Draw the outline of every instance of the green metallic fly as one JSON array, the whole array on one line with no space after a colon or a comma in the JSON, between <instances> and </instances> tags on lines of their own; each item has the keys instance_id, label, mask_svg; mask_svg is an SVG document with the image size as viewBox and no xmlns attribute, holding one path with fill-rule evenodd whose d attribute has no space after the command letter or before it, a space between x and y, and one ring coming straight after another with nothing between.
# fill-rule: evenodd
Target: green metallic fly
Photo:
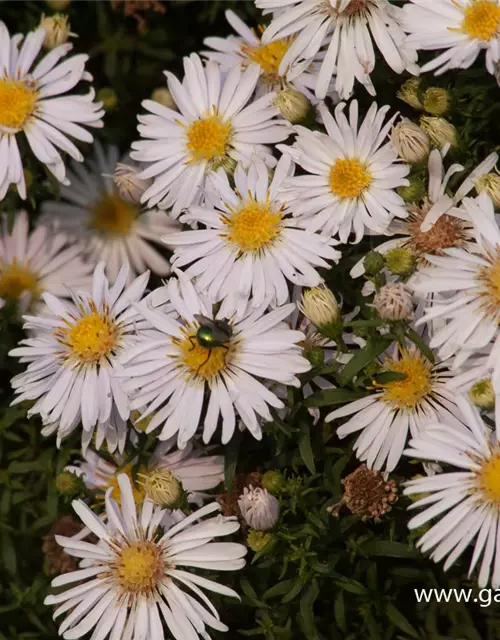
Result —
<instances>
[{"instance_id":1,"label":"green metallic fly","mask_svg":"<svg viewBox=\"0 0 500 640\"><path fill-rule=\"evenodd\" d=\"M195 337L190 338L192 346L191 350L196 348L195 339L200 347L208 350L208 354L206 360L198 367L198 371L208 362L212 354L212 350L218 347L229 350L227 345L233 334L232 329L228 321L224 319L220 320L212 320L202 315L195 315L194 318L200 324Z\"/></svg>"}]
</instances>

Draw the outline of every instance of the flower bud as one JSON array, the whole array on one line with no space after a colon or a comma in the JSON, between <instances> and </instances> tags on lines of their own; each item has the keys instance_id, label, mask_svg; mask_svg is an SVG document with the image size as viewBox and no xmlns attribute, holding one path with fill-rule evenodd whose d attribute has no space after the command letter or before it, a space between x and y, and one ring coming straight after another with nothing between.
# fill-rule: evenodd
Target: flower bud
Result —
<instances>
[{"instance_id":1,"label":"flower bud","mask_svg":"<svg viewBox=\"0 0 500 640\"><path fill-rule=\"evenodd\" d=\"M159 87L154 89L151 95L151 99L159 103L164 106L177 111L177 106L169 90L165 87Z\"/></svg>"},{"instance_id":2,"label":"flower bud","mask_svg":"<svg viewBox=\"0 0 500 640\"><path fill-rule=\"evenodd\" d=\"M365 270L365 273L372 276L378 273L384 268L385 264L385 260L384 256L380 253L376 251L370 251L365 257L363 261L363 265Z\"/></svg>"},{"instance_id":3,"label":"flower bud","mask_svg":"<svg viewBox=\"0 0 500 640\"><path fill-rule=\"evenodd\" d=\"M496 173L489 173L476 180L475 185L476 191L479 193L486 193L491 199L496 207L500 207L500 175Z\"/></svg>"},{"instance_id":4,"label":"flower bud","mask_svg":"<svg viewBox=\"0 0 500 640\"><path fill-rule=\"evenodd\" d=\"M238 505L243 518L250 527L259 531L266 531L272 529L276 524L279 518L280 510L279 501L265 489L255 488L251 486L245 487L238 501Z\"/></svg>"},{"instance_id":5,"label":"flower bud","mask_svg":"<svg viewBox=\"0 0 500 640\"><path fill-rule=\"evenodd\" d=\"M146 473L138 473L138 484L142 487L149 498L156 504L162 507L172 509L176 508L179 504L183 496L183 492L182 485L172 472L166 469L156 469Z\"/></svg>"},{"instance_id":6,"label":"flower bud","mask_svg":"<svg viewBox=\"0 0 500 640\"><path fill-rule=\"evenodd\" d=\"M237 161L229 155L224 155L212 161L211 168L213 171L217 171L221 167L228 176L232 176L237 165Z\"/></svg>"},{"instance_id":7,"label":"flower bud","mask_svg":"<svg viewBox=\"0 0 500 640\"><path fill-rule=\"evenodd\" d=\"M284 485L285 480L283 474L278 471L270 470L265 473L262 477L261 481L263 488L267 490L273 494L278 494L282 489Z\"/></svg>"},{"instance_id":8,"label":"flower bud","mask_svg":"<svg viewBox=\"0 0 500 640\"><path fill-rule=\"evenodd\" d=\"M322 348L314 346L308 349L304 349L304 356L308 359L312 366L317 367L324 365L324 352Z\"/></svg>"},{"instance_id":9,"label":"flower bud","mask_svg":"<svg viewBox=\"0 0 500 640\"><path fill-rule=\"evenodd\" d=\"M446 114L449 109L451 100L449 92L445 89L436 87L433 87L426 90L423 97L423 106L426 112L427 112L434 116L442 116Z\"/></svg>"},{"instance_id":10,"label":"flower bud","mask_svg":"<svg viewBox=\"0 0 500 640\"><path fill-rule=\"evenodd\" d=\"M457 145L458 135L456 128L449 122L443 118L439 117L434 117L422 116L420 119L420 126L428 135L433 143L440 148L441 148L448 144L455 146Z\"/></svg>"},{"instance_id":11,"label":"flower bud","mask_svg":"<svg viewBox=\"0 0 500 640\"><path fill-rule=\"evenodd\" d=\"M403 283L391 283L383 286L378 293L374 296L373 305L383 320L390 322L400 320L409 319L413 313L413 304L411 291Z\"/></svg>"},{"instance_id":12,"label":"flower bud","mask_svg":"<svg viewBox=\"0 0 500 640\"><path fill-rule=\"evenodd\" d=\"M292 124L296 124L302 122L307 116L311 107L311 103L304 94L297 90L288 88L281 91L273 101L274 106L278 109L281 115Z\"/></svg>"},{"instance_id":13,"label":"flower bud","mask_svg":"<svg viewBox=\"0 0 500 640\"><path fill-rule=\"evenodd\" d=\"M422 110L423 106L421 101L419 97L419 91L421 82L421 78L411 78L404 83L401 87L400 91L397 93L397 97L405 102L414 108L418 110Z\"/></svg>"},{"instance_id":14,"label":"flower bud","mask_svg":"<svg viewBox=\"0 0 500 640\"><path fill-rule=\"evenodd\" d=\"M97 101L102 102L103 108L107 111L111 111L117 106L118 102L118 98L116 93L111 87L105 87L100 89L97 93Z\"/></svg>"},{"instance_id":15,"label":"flower bud","mask_svg":"<svg viewBox=\"0 0 500 640\"><path fill-rule=\"evenodd\" d=\"M409 163L414 164L422 162L426 160L430 152L430 140L428 135L416 124L404 117L393 129L391 135L391 140L394 147L400 158Z\"/></svg>"},{"instance_id":16,"label":"flower bud","mask_svg":"<svg viewBox=\"0 0 500 640\"><path fill-rule=\"evenodd\" d=\"M42 15L40 25L45 31L45 37L43 45L46 49L51 50L67 42L70 35L76 35L71 33L70 29L71 29L68 19L66 15L56 13L55 15L49 16Z\"/></svg>"},{"instance_id":17,"label":"flower bud","mask_svg":"<svg viewBox=\"0 0 500 640\"><path fill-rule=\"evenodd\" d=\"M302 295L298 306L303 315L309 319L317 328L322 329L338 324L340 317L340 311L334 294L324 285L323 285L306 290Z\"/></svg>"},{"instance_id":18,"label":"flower bud","mask_svg":"<svg viewBox=\"0 0 500 640\"><path fill-rule=\"evenodd\" d=\"M416 268L417 258L410 248L399 247L387 251L385 255L386 266L392 274L400 276L407 276L412 274Z\"/></svg>"},{"instance_id":19,"label":"flower bud","mask_svg":"<svg viewBox=\"0 0 500 640\"><path fill-rule=\"evenodd\" d=\"M118 163L115 170L113 178L123 200L136 204L140 203L141 197L146 190L151 185L152 180L138 178L136 174L140 173L140 169L123 163Z\"/></svg>"},{"instance_id":20,"label":"flower bud","mask_svg":"<svg viewBox=\"0 0 500 640\"><path fill-rule=\"evenodd\" d=\"M406 203L416 204L421 202L427 194L425 185L422 179L418 177L409 175L408 179L409 185L398 188L397 192Z\"/></svg>"},{"instance_id":21,"label":"flower bud","mask_svg":"<svg viewBox=\"0 0 500 640\"><path fill-rule=\"evenodd\" d=\"M475 382L469 391L469 397L472 403L478 408L488 410L493 410L495 406L495 394L491 380L492 379L485 379Z\"/></svg>"},{"instance_id":22,"label":"flower bud","mask_svg":"<svg viewBox=\"0 0 500 640\"><path fill-rule=\"evenodd\" d=\"M259 531L251 529L247 536L247 544L250 549L255 552L261 551L273 538L272 534L263 531Z\"/></svg>"},{"instance_id":23,"label":"flower bud","mask_svg":"<svg viewBox=\"0 0 500 640\"><path fill-rule=\"evenodd\" d=\"M73 498L79 494L85 489L83 479L76 474L65 470L58 474L55 479L55 485L57 493L62 496L69 498Z\"/></svg>"},{"instance_id":24,"label":"flower bud","mask_svg":"<svg viewBox=\"0 0 500 640\"><path fill-rule=\"evenodd\" d=\"M46 3L52 10L57 11L62 11L68 7L71 3L72 0L46 0Z\"/></svg>"}]
</instances>

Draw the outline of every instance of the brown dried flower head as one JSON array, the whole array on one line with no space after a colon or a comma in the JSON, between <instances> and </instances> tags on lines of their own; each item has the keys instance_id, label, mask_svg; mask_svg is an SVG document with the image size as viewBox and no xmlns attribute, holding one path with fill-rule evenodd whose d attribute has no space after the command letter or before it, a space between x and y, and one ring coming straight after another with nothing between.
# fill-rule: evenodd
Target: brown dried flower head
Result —
<instances>
[{"instance_id":1,"label":"brown dried flower head","mask_svg":"<svg viewBox=\"0 0 500 640\"><path fill-rule=\"evenodd\" d=\"M261 488L261 474L257 472L252 472L247 474L243 473L236 474L233 480L232 489L230 492L226 492L217 496L217 500L222 508L222 514L225 516L241 516L240 510L238 504L238 500L243 491L244 488L251 485L255 488Z\"/></svg>"},{"instance_id":2,"label":"brown dried flower head","mask_svg":"<svg viewBox=\"0 0 500 640\"><path fill-rule=\"evenodd\" d=\"M328 510L333 516L338 516L340 509L344 504L353 514L361 516L363 520L370 518L379 519L391 510L392 506L398 499L396 482L385 478L381 472L368 469L367 464L362 464L342 481L344 488L344 494L341 501L336 505L332 505Z\"/></svg>"},{"instance_id":3,"label":"brown dried flower head","mask_svg":"<svg viewBox=\"0 0 500 640\"><path fill-rule=\"evenodd\" d=\"M49 534L43 537L42 550L48 561L48 571L50 575L67 573L77 570L78 559L65 553L62 547L56 541L54 536L59 535L70 537L77 534L85 527L82 523L71 516L67 515L55 522Z\"/></svg>"},{"instance_id":4,"label":"brown dried flower head","mask_svg":"<svg viewBox=\"0 0 500 640\"><path fill-rule=\"evenodd\" d=\"M149 10L157 13L164 14L166 10L165 8L159 0L111 0L112 10L117 11L121 9L125 17L133 17L137 22L137 29L140 34L144 34L147 30L147 23L142 13Z\"/></svg>"}]
</instances>

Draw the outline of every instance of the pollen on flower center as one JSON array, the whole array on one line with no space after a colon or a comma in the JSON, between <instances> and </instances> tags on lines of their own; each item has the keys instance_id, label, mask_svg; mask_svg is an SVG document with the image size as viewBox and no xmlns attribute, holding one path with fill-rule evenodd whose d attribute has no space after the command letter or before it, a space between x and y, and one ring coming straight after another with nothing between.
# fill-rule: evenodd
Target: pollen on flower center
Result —
<instances>
[{"instance_id":1,"label":"pollen on flower center","mask_svg":"<svg viewBox=\"0 0 500 640\"><path fill-rule=\"evenodd\" d=\"M90 213L89 226L95 230L106 235L119 236L127 235L131 230L133 224L139 213L139 208L133 204L125 201L118 194L105 194L98 202L92 205L89 212Z\"/></svg>"},{"instance_id":2,"label":"pollen on flower center","mask_svg":"<svg viewBox=\"0 0 500 640\"><path fill-rule=\"evenodd\" d=\"M487 496L488 500L500 507L500 450L497 450L489 459L484 462L482 467L477 476L478 482L481 489Z\"/></svg>"},{"instance_id":3,"label":"pollen on flower center","mask_svg":"<svg viewBox=\"0 0 500 640\"><path fill-rule=\"evenodd\" d=\"M233 350L232 345L217 346L209 349L200 345L197 339L195 331L186 335L186 339L176 341L174 338L174 343L180 348L180 360L191 372L195 377L198 376L206 380L213 378L226 369L230 361Z\"/></svg>"},{"instance_id":4,"label":"pollen on flower center","mask_svg":"<svg viewBox=\"0 0 500 640\"><path fill-rule=\"evenodd\" d=\"M370 185L372 181L372 177L366 166L356 159L338 159L333 165L330 170L329 180L331 191L341 199L356 198L360 197L363 193Z\"/></svg>"},{"instance_id":5,"label":"pollen on flower center","mask_svg":"<svg viewBox=\"0 0 500 640\"><path fill-rule=\"evenodd\" d=\"M283 38L267 44L254 47L247 45L242 45L241 50L244 55L251 61L259 65L262 70L262 79L265 83L276 84L280 80L279 67L284 56L293 42L294 38Z\"/></svg>"},{"instance_id":6,"label":"pollen on flower center","mask_svg":"<svg viewBox=\"0 0 500 640\"><path fill-rule=\"evenodd\" d=\"M37 91L24 81L8 79L0 80L0 126L7 127L14 130L21 129L28 119L34 112L38 96Z\"/></svg>"},{"instance_id":7,"label":"pollen on flower center","mask_svg":"<svg viewBox=\"0 0 500 640\"><path fill-rule=\"evenodd\" d=\"M490 256L490 265L486 267L481 267L478 271L478 279L481 286L482 286L481 295L487 311L491 316L497 316L500 311L500 252L495 256Z\"/></svg>"},{"instance_id":8,"label":"pollen on flower center","mask_svg":"<svg viewBox=\"0 0 500 640\"><path fill-rule=\"evenodd\" d=\"M126 592L133 594L148 594L155 589L160 582L164 574L165 568L165 563L160 547L149 541L140 541L122 549L116 562L115 569L118 580L122 589Z\"/></svg>"},{"instance_id":9,"label":"pollen on flower center","mask_svg":"<svg viewBox=\"0 0 500 640\"><path fill-rule=\"evenodd\" d=\"M204 119L194 121L187 130L187 147L191 154L193 161L198 162L203 160L212 161L217 159L226 154L230 140L232 128L230 122L223 122L217 115L213 115Z\"/></svg>"},{"instance_id":10,"label":"pollen on flower center","mask_svg":"<svg viewBox=\"0 0 500 640\"><path fill-rule=\"evenodd\" d=\"M81 364L97 364L113 353L117 346L120 333L119 325L111 318L106 310L100 313L92 302L90 313L86 313L79 320L72 324L66 320L67 327L57 329L55 334L58 341L66 347L69 352L69 357Z\"/></svg>"},{"instance_id":11,"label":"pollen on flower center","mask_svg":"<svg viewBox=\"0 0 500 640\"><path fill-rule=\"evenodd\" d=\"M405 379L396 380L382 384L375 384L376 388L383 389L383 400L387 403L398 409L413 409L427 396L432 392L432 365L419 354L403 351L399 360L389 360L384 363L384 370L405 374Z\"/></svg>"},{"instance_id":12,"label":"pollen on flower center","mask_svg":"<svg viewBox=\"0 0 500 640\"><path fill-rule=\"evenodd\" d=\"M473 0L471 4L464 8L457 3L453 3L460 8L464 10L464 18L461 25L461 31L465 32L471 39L479 39L484 41L488 41L495 37L498 33L500 22L500 6L492 0Z\"/></svg>"},{"instance_id":13,"label":"pollen on flower center","mask_svg":"<svg viewBox=\"0 0 500 640\"><path fill-rule=\"evenodd\" d=\"M21 265L14 261L3 268L0 275L0 297L15 299L19 299L24 292L30 292L33 298L38 298L41 292L39 285L38 278L35 273L25 266Z\"/></svg>"},{"instance_id":14,"label":"pollen on flower center","mask_svg":"<svg viewBox=\"0 0 500 640\"><path fill-rule=\"evenodd\" d=\"M134 480L133 471L133 463L129 463L117 472L113 474L103 472L98 469L94 472L99 481L101 487L105 490L112 487L111 497L121 506L121 491L118 483L117 476L120 474L126 474L129 478L135 503L138 506L142 504L145 498L145 490ZM145 467L140 467L136 474L139 474L145 472ZM104 501L104 494L99 496L100 500Z\"/></svg>"},{"instance_id":15,"label":"pollen on flower center","mask_svg":"<svg viewBox=\"0 0 500 640\"><path fill-rule=\"evenodd\" d=\"M229 242L235 244L241 252L251 252L263 249L273 242L281 234L281 227L282 215L281 211L272 211L267 204L261 203L254 200L249 200L243 208L224 218L224 222L226 226L225 234Z\"/></svg>"}]
</instances>

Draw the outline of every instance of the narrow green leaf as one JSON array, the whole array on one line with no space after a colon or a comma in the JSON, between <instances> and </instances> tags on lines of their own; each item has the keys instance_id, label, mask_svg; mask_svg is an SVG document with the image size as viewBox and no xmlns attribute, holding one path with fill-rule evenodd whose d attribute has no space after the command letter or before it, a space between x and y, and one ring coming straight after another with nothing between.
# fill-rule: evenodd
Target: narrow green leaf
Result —
<instances>
[{"instance_id":1,"label":"narrow green leaf","mask_svg":"<svg viewBox=\"0 0 500 640\"><path fill-rule=\"evenodd\" d=\"M400 542L384 540L372 539L361 545L360 550L368 556L378 556L398 558L409 558L416 559L421 557L419 552L410 549L407 545Z\"/></svg>"},{"instance_id":2,"label":"narrow green leaf","mask_svg":"<svg viewBox=\"0 0 500 640\"><path fill-rule=\"evenodd\" d=\"M435 359L432 350L426 345L424 341L418 333L413 329L408 327L406 331L406 335L410 341L414 343L420 350L430 362L434 363Z\"/></svg>"},{"instance_id":3,"label":"narrow green leaf","mask_svg":"<svg viewBox=\"0 0 500 640\"><path fill-rule=\"evenodd\" d=\"M403 373L392 371L385 371L380 373L373 376L375 382L379 384L385 384L396 381L406 379L407 375Z\"/></svg>"},{"instance_id":4,"label":"narrow green leaf","mask_svg":"<svg viewBox=\"0 0 500 640\"><path fill-rule=\"evenodd\" d=\"M333 580L335 584L343 589L348 592L360 595L365 594L368 592L367 588L362 584L356 580L350 579L344 577Z\"/></svg>"},{"instance_id":5,"label":"narrow green leaf","mask_svg":"<svg viewBox=\"0 0 500 640\"><path fill-rule=\"evenodd\" d=\"M341 383L344 385L351 381L363 368L370 364L390 346L392 340L384 338L380 338L368 343L365 347L356 352L353 357L344 368L341 378Z\"/></svg>"},{"instance_id":6,"label":"narrow green leaf","mask_svg":"<svg viewBox=\"0 0 500 640\"><path fill-rule=\"evenodd\" d=\"M232 491L233 480L236 470L240 446L242 439L242 433L237 429L236 429L232 438L225 450L225 484L227 491Z\"/></svg>"},{"instance_id":7,"label":"narrow green leaf","mask_svg":"<svg viewBox=\"0 0 500 640\"><path fill-rule=\"evenodd\" d=\"M262 597L264 600L278 596L282 596L288 592L293 584L293 579L289 579L278 583L272 587L265 591Z\"/></svg>"},{"instance_id":8,"label":"narrow green leaf","mask_svg":"<svg viewBox=\"0 0 500 640\"><path fill-rule=\"evenodd\" d=\"M303 403L304 407L319 407L328 406L350 402L366 396L370 394L360 391L354 391L347 389L330 389L326 390L320 391L314 393L305 399Z\"/></svg>"},{"instance_id":9,"label":"narrow green leaf","mask_svg":"<svg viewBox=\"0 0 500 640\"><path fill-rule=\"evenodd\" d=\"M341 589L338 594L335 600L334 607L334 614L336 623L338 627L341 631L346 632L345 608L344 603L344 593Z\"/></svg>"},{"instance_id":10,"label":"narrow green leaf","mask_svg":"<svg viewBox=\"0 0 500 640\"><path fill-rule=\"evenodd\" d=\"M420 637L418 633L415 629L408 621L405 617L392 603L387 606L386 612L389 619L395 626L412 637L416 638Z\"/></svg>"},{"instance_id":11,"label":"narrow green leaf","mask_svg":"<svg viewBox=\"0 0 500 640\"><path fill-rule=\"evenodd\" d=\"M301 427L299 439L299 450L303 460L306 465L308 469L311 473L315 473L316 469L315 466L314 457L311 444L310 431L309 425L305 422L301 422Z\"/></svg>"},{"instance_id":12,"label":"narrow green leaf","mask_svg":"<svg viewBox=\"0 0 500 640\"><path fill-rule=\"evenodd\" d=\"M300 601L299 616L299 622L307 640L318 640L318 634L315 625L313 607L315 601L319 593L319 588L316 580L313 580L304 593Z\"/></svg>"}]
</instances>

